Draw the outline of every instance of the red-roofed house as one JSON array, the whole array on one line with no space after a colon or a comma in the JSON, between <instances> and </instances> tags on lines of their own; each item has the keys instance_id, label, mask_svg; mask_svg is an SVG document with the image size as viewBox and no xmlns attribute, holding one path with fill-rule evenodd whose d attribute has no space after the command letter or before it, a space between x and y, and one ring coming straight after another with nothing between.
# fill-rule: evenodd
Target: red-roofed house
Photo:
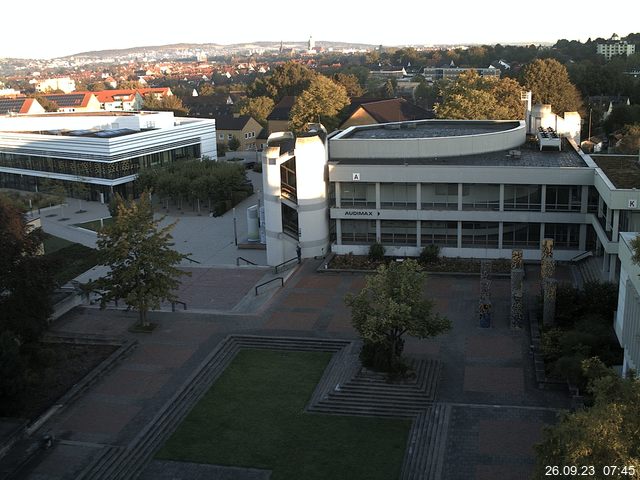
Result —
<instances>
[{"instance_id":1,"label":"red-roofed house","mask_svg":"<svg viewBox=\"0 0 640 480\"><path fill-rule=\"evenodd\" d=\"M144 99L136 90L102 90L104 91L95 92L100 105L101 109L107 111L137 111L141 110Z\"/></svg>"},{"instance_id":2,"label":"red-roofed house","mask_svg":"<svg viewBox=\"0 0 640 480\"><path fill-rule=\"evenodd\" d=\"M75 112L95 112L100 111L101 107L99 102L93 92L72 92L74 93L62 94L53 94L41 95L49 101L55 102L58 106L58 112L68 113Z\"/></svg>"},{"instance_id":3,"label":"red-roofed house","mask_svg":"<svg viewBox=\"0 0 640 480\"><path fill-rule=\"evenodd\" d=\"M0 115L12 114L37 114L44 113L45 110L35 98L17 97L15 98L0 98Z\"/></svg>"}]
</instances>

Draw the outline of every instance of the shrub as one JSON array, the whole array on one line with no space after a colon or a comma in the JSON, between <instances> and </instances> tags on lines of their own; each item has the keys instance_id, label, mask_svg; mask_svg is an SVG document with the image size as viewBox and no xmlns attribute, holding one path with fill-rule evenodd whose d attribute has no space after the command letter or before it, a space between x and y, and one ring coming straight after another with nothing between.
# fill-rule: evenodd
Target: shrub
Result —
<instances>
[{"instance_id":1,"label":"shrub","mask_svg":"<svg viewBox=\"0 0 640 480\"><path fill-rule=\"evenodd\" d=\"M381 243L377 242L373 244L372 244L369 249L369 259L373 261L382 261L384 258L385 252L385 248Z\"/></svg>"},{"instance_id":2,"label":"shrub","mask_svg":"<svg viewBox=\"0 0 640 480\"><path fill-rule=\"evenodd\" d=\"M436 245L431 244L424 247L421 252L419 256L419 262L424 265L430 264L438 262L440 255L440 247Z\"/></svg>"},{"instance_id":3,"label":"shrub","mask_svg":"<svg viewBox=\"0 0 640 480\"><path fill-rule=\"evenodd\" d=\"M391 343L386 341L376 342L365 341L360 353L360 359L363 366L372 370L388 373L391 377L402 376L406 374L408 367L401 356L404 346L404 339L399 339L396 345L396 355L390 355ZM396 359L393 365L389 363L392 358Z\"/></svg>"}]
</instances>

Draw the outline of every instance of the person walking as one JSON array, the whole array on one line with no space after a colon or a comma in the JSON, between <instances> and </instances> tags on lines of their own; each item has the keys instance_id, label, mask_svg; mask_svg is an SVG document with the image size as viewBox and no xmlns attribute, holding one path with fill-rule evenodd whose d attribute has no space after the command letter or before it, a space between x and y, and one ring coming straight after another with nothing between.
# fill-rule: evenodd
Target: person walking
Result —
<instances>
[{"instance_id":1,"label":"person walking","mask_svg":"<svg viewBox=\"0 0 640 480\"><path fill-rule=\"evenodd\" d=\"M298 262L299 265L301 262L301 248L299 244L296 247L296 251Z\"/></svg>"}]
</instances>

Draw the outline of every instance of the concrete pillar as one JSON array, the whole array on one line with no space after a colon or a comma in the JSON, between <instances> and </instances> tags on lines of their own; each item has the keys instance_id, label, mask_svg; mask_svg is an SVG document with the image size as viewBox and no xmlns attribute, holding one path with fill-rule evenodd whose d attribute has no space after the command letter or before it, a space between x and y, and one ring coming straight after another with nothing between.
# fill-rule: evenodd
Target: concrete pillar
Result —
<instances>
[{"instance_id":1,"label":"concrete pillar","mask_svg":"<svg viewBox=\"0 0 640 480\"><path fill-rule=\"evenodd\" d=\"M540 225L540 247L541 249L545 236L545 225L546 224L542 223Z\"/></svg>"},{"instance_id":2,"label":"concrete pillar","mask_svg":"<svg viewBox=\"0 0 640 480\"><path fill-rule=\"evenodd\" d=\"M335 207L337 208L341 208L341 184L340 182L336 182L334 183L335 187Z\"/></svg>"},{"instance_id":3,"label":"concrete pillar","mask_svg":"<svg viewBox=\"0 0 640 480\"><path fill-rule=\"evenodd\" d=\"M583 251L586 250L587 225L585 224L581 224L579 228L579 250Z\"/></svg>"},{"instance_id":4,"label":"concrete pillar","mask_svg":"<svg viewBox=\"0 0 640 480\"><path fill-rule=\"evenodd\" d=\"M499 225L499 229L498 234L499 235L498 242L498 248L501 249L503 248L503 222L499 222L498 227Z\"/></svg>"},{"instance_id":5,"label":"concrete pillar","mask_svg":"<svg viewBox=\"0 0 640 480\"><path fill-rule=\"evenodd\" d=\"M618 241L619 226L620 214L620 210L614 210L613 212L612 227L612 241Z\"/></svg>"},{"instance_id":6,"label":"concrete pillar","mask_svg":"<svg viewBox=\"0 0 640 480\"><path fill-rule=\"evenodd\" d=\"M463 195L463 185L462 183L458 183L458 211L461 211L462 209Z\"/></svg>"},{"instance_id":7,"label":"concrete pillar","mask_svg":"<svg viewBox=\"0 0 640 480\"><path fill-rule=\"evenodd\" d=\"M505 185L504 184L500 184L499 195L499 211L503 212L504 210L505 187Z\"/></svg>"},{"instance_id":8,"label":"concrete pillar","mask_svg":"<svg viewBox=\"0 0 640 480\"><path fill-rule=\"evenodd\" d=\"M416 222L416 246L420 249L422 245L421 242L421 222L422 221L418 220Z\"/></svg>"},{"instance_id":9,"label":"concrete pillar","mask_svg":"<svg viewBox=\"0 0 640 480\"><path fill-rule=\"evenodd\" d=\"M605 231L611 231L612 229L612 210L609 208L607 208L606 214L605 227Z\"/></svg>"},{"instance_id":10,"label":"concrete pillar","mask_svg":"<svg viewBox=\"0 0 640 480\"><path fill-rule=\"evenodd\" d=\"M375 187L376 205L376 209L378 209L378 211L381 207L381 189L380 182L376 182Z\"/></svg>"},{"instance_id":11,"label":"concrete pillar","mask_svg":"<svg viewBox=\"0 0 640 480\"><path fill-rule=\"evenodd\" d=\"M417 183L416 186L416 208L417 210L421 210L421 183Z\"/></svg>"},{"instance_id":12,"label":"concrete pillar","mask_svg":"<svg viewBox=\"0 0 640 480\"><path fill-rule=\"evenodd\" d=\"M609 272L608 281L613 283L613 281L614 283L616 278L617 264L617 255L613 254L611 256L610 254Z\"/></svg>"},{"instance_id":13,"label":"concrete pillar","mask_svg":"<svg viewBox=\"0 0 640 480\"><path fill-rule=\"evenodd\" d=\"M603 207L604 203L602 198L600 195L598 198L598 204L597 215L598 217L602 217L603 215Z\"/></svg>"},{"instance_id":14,"label":"concrete pillar","mask_svg":"<svg viewBox=\"0 0 640 480\"><path fill-rule=\"evenodd\" d=\"M462 248L462 223L463 222L459 221L457 223L457 248Z\"/></svg>"},{"instance_id":15,"label":"concrete pillar","mask_svg":"<svg viewBox=\"0 0 640 480\"><path fill-rule=\"evenodd\" d=\"M376 242L381 243L381 220L377 219L376 222Z\"/></svg>"},{"instance_id":16,"label":"concrete pillar","mask_svg":"<svg viewBox=\"0 0 640 480\"><path fill-rule=\"evenodd\" d=\"M580 188L582 188L581 195L581 204L580 213L584 214L588 213L588 194L589 190L587 185L584 185Z\"/></svg>"},{"instance_id":17,"label":"concrete pillar","mask_svg":"<svg viewBox=\"0 0 640 480\"><path fill-rule=\"evenodd\" d=\"M336 219L336 244L338 245L342 245L342 238L341 223L341 219Z\"/></svg>"},{"instance_id":18,"label":"concrete pillar","mask_svg":"<svg viewBox=\"0 0 640 480\"><path fill-rule=\"evenodd\" d=\"M545 184L543 185L541 185L541 212L545 212L546 210L546 197L547 185Z\"/></svg>"}]
</instances>

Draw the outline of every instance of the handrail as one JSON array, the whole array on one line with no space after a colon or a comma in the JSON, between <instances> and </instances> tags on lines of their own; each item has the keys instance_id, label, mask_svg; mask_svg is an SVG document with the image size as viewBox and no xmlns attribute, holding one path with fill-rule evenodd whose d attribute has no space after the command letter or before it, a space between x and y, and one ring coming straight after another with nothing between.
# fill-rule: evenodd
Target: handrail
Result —
<instances>
[{"instance_id":1,"label":"handrail","mask_svg":"<svg viewBox=\"0 0 640 480\"><path fill-rule=\"evenodd\" d=\"M277 280L280 280L281 282L281 287L285 286L284 285L284 278L282 277L277 277L258 285L255 288L255 294L257 297L258 293L258 288L264 286Z\"/></svg>"},{"instance_id":2,"label":"handrail","mask_svg":"<svg viewBox=\"0 0 640 480\"><path fill-rule=\"evenodd\" d=\"M183 257L187 260L191 262L201 264L201 262L190 258L191 257L185 256L187 257Z\"/></svg>"},{"instance_id":3,"label":"handrail","mask_svg":"<svg viewBox=\"0 0 640 480\"><path fill-rule=\"evenodd\" d=\"M279 264L274 267L274 273L278 274L278 269L293 261L298 261L298 257L293 257L293 258L286 260L283 262Z\"/></svg>"},{"instance_id":4,"label":"handrail","mask_svg":"<svg viewBox=\"0 0 640 480\"><path fill-rule=\"evenodd\" d=\"M172 308L172 312L175 312L176 310L175 306L176 304L180 304L183 306L184 310L187 310L187 304L184 302L176 300L175 300L171 302Z\"/></svg>"},{"instance_id":5,"label":"handrail","mask_svg":"<svg viewBox=\"0 0 640 480\"><path fill-rule=\"evenodd\" d=\"M251 261L246 259L246 258L239 256L236 259L236 265L239 266L240 264L240 260L244 261L248 264L254 265L258 265L257 264Z\"/></svg>"},{"instance_id":6,"label":"handrail","mask_svg":"<svg viewBox=\"0 0 640 480\"><path fill-rule=\"evenodd\" d=\"M574 263L575 263L586 258L593 256L593 252L590 250L588 250L577 255L570 259L569 262Z\"/></svg>"}]
</instances>

